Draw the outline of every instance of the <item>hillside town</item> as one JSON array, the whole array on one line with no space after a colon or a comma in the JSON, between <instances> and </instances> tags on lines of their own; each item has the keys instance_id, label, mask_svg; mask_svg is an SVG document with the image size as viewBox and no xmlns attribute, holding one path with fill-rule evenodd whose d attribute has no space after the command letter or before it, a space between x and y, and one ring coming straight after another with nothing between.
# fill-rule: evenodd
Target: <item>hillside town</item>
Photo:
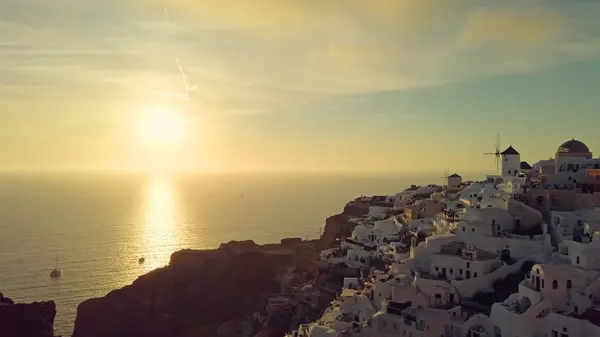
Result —
<instances>
[{"instance_id":1,"label":"hillside town","mask_svg":"<svg viewBox=\"0 0 600 337\"><path fill-rule=\"evenodd\" d=\"M335 238L329 248L321 251L320 260L329 269L342 268L347 271L343 278L343 288L321 316L300 325L286 337L321 337L336 336L359 337L551 337L600 336L600 162L600 158L594 158L585 143L572 139L559 146L553 158L539 161L531 165L521 159L520 153L513 147L494 153L499 163L497 175L488 175L484 181L464 181L459 174L448 175L444 185L415 186L395 195L358 198L347 205L351 229Z\"/></svg>"}]
</instances>

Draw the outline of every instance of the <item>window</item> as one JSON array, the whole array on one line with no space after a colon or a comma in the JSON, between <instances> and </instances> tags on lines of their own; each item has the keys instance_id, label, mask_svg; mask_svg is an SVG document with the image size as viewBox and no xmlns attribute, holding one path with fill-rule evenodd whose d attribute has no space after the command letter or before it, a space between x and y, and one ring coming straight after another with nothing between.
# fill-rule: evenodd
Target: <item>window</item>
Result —
<instances>
[{"instance_id":1,"label":"window","mask_svg":"<svg viewBox=\"0 0 600 337\"><path fill-rule=\"evenodd\" d=\"M472 232L475 232L475 228L472 228Z\"/></svg>"},{"instance_id":2,"label":"window","mask_svg":"<svg viewBox=\"0 0 600 337\"><path fill-rule=\"evenodd\" d=\"M464 233L465 231L465 227L463 225L462 230Z\"/></svg>"},{"instance_id":3,"label":"window","mask_svg":"<svg viewBox=\"0 0 600 337\"><path fill-rule=\"evenodd\" d=\"M439 267L436 266L435 269L437 271L439 271Z\"/></svg>"},{"instance_id":4,"label":"window","mask_svg":"<svg viewBox=\"0 0 600 337\"><path fill-rule=\"evenodd\" d=\"M576 264L580 264L580 258L578 255L576 258Z\"/></svg>"},{"instance_id":5,"label":"window","mask_svg":"<svg viewBox=\"0 0 600 337\"><path fill-rule=\"evenodd\" d=\"M494 326L494 336L497 337L502 337L502 335L500 327L496 326Z\"/></svg>"},{"instance_id":6,"label":"window","mask_svg":"<svg viewBox=\"0 0 600 337\"><path fill-rule=\"evenodd\" d=\"M552 337L558 337L558 332L554 330L552 330Z\"/></svg>"},{"instance_id":7,"label":"window","mask_svg":"<svg viewBox=\"0 0 600 337\"><path fill-rule=\"evenodd\" d=\"M459 274L462 275L463 273L463 269L459 269Z\"/></svg>"},{"instance_id":8,"label":"window","mask_svg":"<svg viewBox=\"0 0 600 337\"><path fill-rule=\"evenodd\" d=\"M553 280L552 283L552 287L553 289L557 289L558 287L558 282L557 280Z\"/></svg>"},{"instance_id":9,"label":"window","mask_svg":"<svg viewBox=\"0 0 600 337\"><path fill-rule=\"evenodd\" d=\"M477 276L477 272L474 272L473 277L476 278Z\"/></svg>"},{"instance_id":10,"label":"window","mask_svg":"<svg viewBox=\"0 0 600 337\"><path fill-rule=\"evenodd\" d=\"M566 285L567 289L571 289L572 287L572 280L567 280Z\"/></svg>"},{"instance_id":11,"label":"window","mask_svg":"<svg viewBox=\"0 0 600 337\"><path fill-rule=\"evenodd\" d=\"M454 273L453 272L453 269L449 269L450 274Z\"/></svg>"},{"instance_id":12,"label":"window","mask_svg":"<svg viewBox=\"0 0 600 337\"><path fill-rule=\"evenodd\" d=\"M470 264L468 261L466 264L467 269L468 268L470 268Z\"/></svg>"}]
</instances>

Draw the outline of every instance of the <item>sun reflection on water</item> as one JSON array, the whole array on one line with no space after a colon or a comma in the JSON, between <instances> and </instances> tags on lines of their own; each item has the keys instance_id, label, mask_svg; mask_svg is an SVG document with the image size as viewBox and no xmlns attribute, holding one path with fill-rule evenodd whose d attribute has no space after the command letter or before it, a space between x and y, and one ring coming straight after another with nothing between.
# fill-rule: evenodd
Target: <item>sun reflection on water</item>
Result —
<instances>
[{"instance_id":1,"label":"sun reflection on water","mask_svg":"<svg viewBox=\"0 0 600 337\"><path fill-rule=\"evenodd\" d=\"M172 183L168 176L153 176L149 182L147 187L145 209L145 221L144 234L142 240L142 249L141 256L145 256L145 262L141 264L141 268L146 272L163 266L168 264L171 253L177 249L179 238L179 234L177 222L177 204Z\"/></svg>"}]
</instances>

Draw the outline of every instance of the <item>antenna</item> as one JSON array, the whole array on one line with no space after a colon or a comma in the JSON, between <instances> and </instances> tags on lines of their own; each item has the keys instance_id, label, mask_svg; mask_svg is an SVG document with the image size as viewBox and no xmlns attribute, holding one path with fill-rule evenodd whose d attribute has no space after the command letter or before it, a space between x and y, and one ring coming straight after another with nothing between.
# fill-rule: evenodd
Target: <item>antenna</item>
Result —
<instances>
[{"instance_id":1,"label":"antenna","mask_svg":"<svg viewBox=\"0 0 600 337\"><path fill-rule=\"evenodd\" d=\"M495 152L491 153L482 153L485 155L493 155L495 156L496 166L496 170L498 174L500 170L500 159L501 155L500 148L500 135L498 134L496 135L495 146Z\"/></svg>"}]
</instances>

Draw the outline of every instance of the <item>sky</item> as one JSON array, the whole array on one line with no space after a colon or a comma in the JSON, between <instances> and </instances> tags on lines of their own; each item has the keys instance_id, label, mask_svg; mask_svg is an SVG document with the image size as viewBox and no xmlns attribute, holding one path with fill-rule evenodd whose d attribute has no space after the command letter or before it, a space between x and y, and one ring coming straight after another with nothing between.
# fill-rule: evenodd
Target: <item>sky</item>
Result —
<instances>
[{"instance_id":1,"label":"sky","mask_svg":"<svg viewBox=\"0 0 600 337\"><path fill-rule=\"evenodd\" d=\"M370 171L393 172L495 172L494 158L481 153L494 151L496 134L500 135L502 148L513 145L529 163L551 157L562 142L575 137L600 154L600 94L600 1L588 0L170 0L0 0L0 161L6 170L131 170L164 169L201 172L258 171ZM135 126L157 108L186 118L185 134L176 145L153 148L136 137ZM158 91L182 94L185 87L175 59L179 59L190 85L198 84L189 101L153 93Z\"/></svg>"}]
</instances>

